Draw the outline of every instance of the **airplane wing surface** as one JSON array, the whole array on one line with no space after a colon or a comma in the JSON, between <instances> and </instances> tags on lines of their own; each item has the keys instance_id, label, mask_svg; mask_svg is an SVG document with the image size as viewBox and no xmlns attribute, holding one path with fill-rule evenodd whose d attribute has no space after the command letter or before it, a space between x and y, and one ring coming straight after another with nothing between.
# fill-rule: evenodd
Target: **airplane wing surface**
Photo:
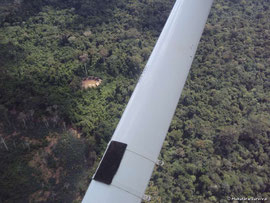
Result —
<instances>
[{"instance_id":1,"label":"airplane wing surface","mask_svg":"<svg viewBox=\"0 0 270 203\"><path fill-rule=\"evenodd\" d=\"M103 158L83 199L83 203L140 203L144 197L144 193L150 179L153 170L156 163L170 124L187 77L201 36L212 4L213 0L177 0L157 42L135 89L108 146Z\"/></svg>"}]
</instances>

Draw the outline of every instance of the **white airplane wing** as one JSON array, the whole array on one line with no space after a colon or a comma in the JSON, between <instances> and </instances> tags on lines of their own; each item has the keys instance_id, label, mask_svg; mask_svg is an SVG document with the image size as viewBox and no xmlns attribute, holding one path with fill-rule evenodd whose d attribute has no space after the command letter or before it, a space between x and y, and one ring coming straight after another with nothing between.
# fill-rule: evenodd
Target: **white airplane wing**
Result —
<instances>
[{"instance_id":1,"label":"white airplane wing","mask_svg":"<svg viewBox=\"0 0 270 203\"><path fill-rule=\"evenodd\" d=\"M158 157L183 88L205 25L213 0L177 0L150 57L118 125L114 133L101 162L97 170L83 199L83 203L138 203L142 201L147 186Z\"/></svg>"}]
</instances>

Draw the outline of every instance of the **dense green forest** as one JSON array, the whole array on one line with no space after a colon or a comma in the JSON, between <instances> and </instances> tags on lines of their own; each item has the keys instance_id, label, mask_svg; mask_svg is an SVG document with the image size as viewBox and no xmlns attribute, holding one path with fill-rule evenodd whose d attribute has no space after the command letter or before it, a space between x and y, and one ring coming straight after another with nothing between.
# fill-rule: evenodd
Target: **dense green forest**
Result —
<instances>
[{"instance_id":1,"label":"dense green forest","mask_svg":"<svg viewBox=\"0 0 270 203\"><path fill-rule=\"evenodd\" d=\"M34 0L1 0L0 5L0 202L81 202L95 169L128 101L173 5L174 0ZM261 197L270 199L270 41L270 0L215 0L187 81L160 155L165 164L155 168L146 193L152 196L151 202L206 202L230 202L229 197ZM90 77L100 78L103 82L96 88L81 88L82 81Z\"/></svg>"}]
</instances>

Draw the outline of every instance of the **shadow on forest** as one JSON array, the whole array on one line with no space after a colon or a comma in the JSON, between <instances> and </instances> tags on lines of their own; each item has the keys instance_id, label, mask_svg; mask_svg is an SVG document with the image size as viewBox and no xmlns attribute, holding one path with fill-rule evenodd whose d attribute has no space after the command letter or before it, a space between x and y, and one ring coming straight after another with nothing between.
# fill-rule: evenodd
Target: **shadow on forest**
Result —
<instances>
[{"instance_id":1,"label":"shadow on forest","mask_svg":"<svg viewBox=\"0 0 270 203\"><path fill-rule=\"evenodd\" d=\"M44 6L53 6L54 8L65 9L75 9L76 13L84 17L91 16L102 19L102 21L106 21L111 15L114 8L118 6L119 8L124 3L119 0L105 0L101 1L95 0L87 1L89 0L76 0L78 1L70 0L65 1L61 0L47 0L43 1L41 0L33 1L29 0L15 1L8 0L0 3L0 26L5 23L9 23L26 21L28 18L37 14L41 11Z\"/></svg>"},{"instance_id":2,"label":"shadow on forest","mask_svg":"<svg viewBox=\"0 0 270 203\"><path fill-rule=\"evenodd\" d=\"M161 1L157 1L147 3L150 5L142 8L142 16L140 13L139 17L140 23L143 27L143 28L147 30L151 30L151 32L156 33L159 35L166 22L172 8L174 4L174 1L170 2L170 4L165 4Z\"/></svg>"},{"instance_id":3,"label":"shadow on forest","mask_svg":"<svg viewBox=\"0 0 270 203\"><path fill-rule=\"evenodd\" d=\"M1 71L5 71L5 67L9 65L12 65L19 64L21 60L23 60L25 56L25 53L23 49L18 46L15 45L11 43L1 43L1 40L0 43L0 48L1 46L0 53L0 63Z\"/></svg>"},{"instance_id":4,"label":"shadow on forest","mask_svg":"<svg viewBox=\"0 0 270 203\"><path fill-rule=\"evenodd\" d=\"M21 47L14 45L10 43L4 44L2 43L1 45L0 56L0 104L9 110L15 110L19 112L27 111L31 109L38 110L39 114L45 111L48 106L56 104L63 104L63 109L66 109L68 101L66 95L70 94L68 86L62 91L58 91L60 85L56 84L50 84L50 82L44 82L48 76L47 72L42 72L37 75L30 72L22 66L25 66L24 61L26 57L27 53ZM64 95L65 91L68 94Z\"/></svg>"}]
</instances>

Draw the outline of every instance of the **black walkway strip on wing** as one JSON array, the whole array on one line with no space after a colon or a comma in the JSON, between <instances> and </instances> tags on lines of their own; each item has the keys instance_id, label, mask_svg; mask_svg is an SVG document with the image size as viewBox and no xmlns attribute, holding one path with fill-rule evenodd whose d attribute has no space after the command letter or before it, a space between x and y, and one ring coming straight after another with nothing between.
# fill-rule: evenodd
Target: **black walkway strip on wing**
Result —
<instances>
[{"instance_id":1,"label":"black walkway strip on wing","mask_svg":"<svg viewBox=\"0 0 270 203\"><path fill-rule=\"evenodd\" d=\"M102 161L99 166L98 170L97 170L95 175L93 179L97 181L103 182L103 183L107 184L111 184L112 180L118 169L125 151L127 146L127 144L115 141L111 141L111 142L104 156Z\"/></svg>"}]
</instances>

